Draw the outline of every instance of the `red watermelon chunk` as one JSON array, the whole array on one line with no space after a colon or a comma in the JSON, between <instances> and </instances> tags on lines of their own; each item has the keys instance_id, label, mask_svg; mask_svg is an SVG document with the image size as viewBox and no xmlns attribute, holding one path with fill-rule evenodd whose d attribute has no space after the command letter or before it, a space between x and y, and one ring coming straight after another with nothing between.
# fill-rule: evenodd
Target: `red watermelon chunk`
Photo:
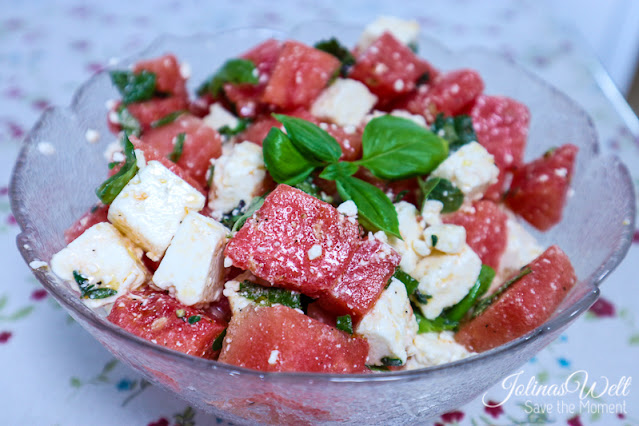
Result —
<instances>
[{"instance_id":1,"label":"red watermelon chunk","mask_svg":"<svg viewBox=\"0 0 639 426\"><path fill-rule=\"evenodd\" d=\"M66 243L68 244L74 240L95 224L104 222L108 222L107 217L109 206L101 203L98 203L89 210L68 229L64 233Z\"/></svg>"},{"instance_id":2,"label":"red watermelon chunk","mask_svg":"<svg viewBox=\"0 0 639 426\"><path fill-rule=\"evenodd\" d=\"M359 230L357 225L350 222L331 205L288 185L280 185L267 197L262 207L252 216L229 242L224 253L232 260L234 266L250 271L257 276L277 286L300 292L316 298L331 290L344 271L356 248L359 240ZM313 260L309 259L309 250L316 245L321 247L321 255Z\"/></svg>"},{"instance_id":3,"label":"red watermelon chunk","mask_svg":"<svg viewBox=\"0 0 639 426\"><path fill-rule=\"evenodd\" d=\"M165 293L148 290L129 292L117 299L108 317L109 321L140 337L158 344L187 354L205 358L212 358L216 355L211 346L217 336L221 334L227 325L223 320L209 316L204 311L183 305ZM199 315L200 320L190 325L188 319ZM184 316L179 319L177 311L184 310Z\"/></svg>"},{"instance_id":4,"label":"red watermelon chunk","mask_svg":"<svg viewBox=\"0 0 639 426\"><path fill-rule=\"evenodd\" d=\"M180 65L173 54L168 54L161 57L149 60L139 61L134 68L134 73L138 73L144 70L155 73L156 77L156 91L164 94L168 94L179 97L187 98L186 82L180 71Z\"/></svg>"},{"instance_id":5,"label":"red watermelon chunk","mask_svg":"<svg viewBox=\"0 0 639 426\"><path fill-rule=\"evenodd\" d=\"M188 114L183 114L172 123L149 130L141 136L143 142L152 146L167 159L174 149L174 140L180 132L186 134L182 153L177 164L204 188L207 184L206 174L210 166L210 159L219 157L222 153L222 142L219 133L207 125L200 119Z\"/></svg>"},{"instance_id":6,"label":"red watermelon chunk","mask_svg":"<svg viewBox=\"0 0 639 426\"><path fill-rule=\"evenodd\" d=\"M484 84L480 76L475 70L463 69L440 74L433 79L431 83L419 87L417 91L401 101L395 108L406 109L412 113L422 115L429 124L433 122L439 113L449 116L459 115L469 105L483 92Z\"/></svg>"},{"instance_id":7,"label":"red watermelon chunk","mask_svg":"<svg viewBox=\"0 0 639 426\"><path fill-rule=\"evenodd\" d=\"M383 243L371 236L360 243L354 253L345 272L328 294L319 299L320 305L329 311L341 315L351 315L355 322L359 321L376 303L389 280L394 273L401 259L400 255L388 245Z\"/></svg>"},{"instance_id":8,"label":"red watermelon chunk","mask_svg":"<svg viewBox=\"0 0 639 426\"><path fill-rule=\"evenodd\" d=\"M566 254L558 246L552 246L527 266L533 271L515 282L494 302L481 314L462 325L455 337L457 341L465 346L471 351L482 352L493 348L524 335L544 323L553 313L576 282L575 272ZM513 276L517 276L517 271Z\"/></svg>"},{"instance_id":9,"label":"red watermelon chunk","mask_svg":"<svg viewBox=\"0 0 639 426\"><path fill-rule=\"evenodd\" d=\"M283 46L281 41L273 39L269 39L261 43L242 55L241 58L251 60L255 65L261 78L268 79L272 73L276 65Z\"/></svg>"},{"instance_id":10,"label":"red watermelon chunk","mask_svg":"<svg viewBox=\"0 0 639 426\"><path fill-rule=\"evenodd\" d=\"M219 359L220 362L263 371L309 372L326 373L360 373L368 371L365 364L367 358L369 346L365 339L358 337L352 337L346 333L304 315L293 309L282 306L272 307L249 307L233 317L230 322Z\"/></svg>"},{"instance_id":11,"label":"red watermelon chunk","mask_svg":"<svg viewBox=\"0 0 639 426\"><path fill-rule=\"evenodd\" d=\"M443 222L462 226L466 229L467 243L471 248L480 258L482 262L496 270L498 269L500 259L507 245L507 226L506 228L507 215L494 202L486 200L475 201L471 206L443 216Z\"/></svg>"},{"instance_id":12,"label":"red watermelon chunk","mask_svg":"<svg viewBox=\"0 0 639 426\"><path fill-rule=\"evenodd\" d=\"M327 85L329 80L340 66L340 61L332 55L296 41L286 41L279 55L271 76L264 90L262 101L284 110L288 110L298 107L309 107L312 102Z\"/></svg>"},{"instance_id":13,"label":"red watermelon chunk","mask_svg":"<svg viewBox=\"0 0 639 426\"><path fill-rule=\"evenodd\" d=\"M236 85L228 83L224 85L224 94L226 98L226 101L230 102L230 109L235 111L238 116L245 118L252 118L254 117L263 110L261 100L265 85L258 85L246 84Z\"/></svg>"},{"instance_id":14,"label":"red watermelon chunk","mask_svg":"<svg viewBox=\"0 0 639 426\"><path fill-rule=\"evenodd\" d=\"M519 168L514 172L513 179L505 199L506 204L514 211L539 230L545 231L560 221L568 192L578 148L571 144L566 144Z\"/></svg>"},{"instance_id":15,"label":"red watermelon chunk","mask_svg":"<svg viewBox=\"0 0 639 426\"><path fill-rule=\"evenodd\" d=\"M419 58L406 46L400 42L387 31L365 50L357 55L356 62L350 72L349 77L360 81L366 85L372 93L378 97L378 103L382 105L386 104L397 97L410 92L416 87L417 80L427 71L431 77L436 71L432 66Z\"/></svg>"},{"instance_id":16,"label":"red watermelon chunk","mask_svg":"<svg viewBox=\"0 0 639 426\"><path fill-rule=\"evenodd\" d=\"M166 98L155 98L147 101L134 103L127 105L127 108L131 114L137 119L143 132L151 128L151 124L155 121L159 120L173 112L178 111L187 110L189 106L188 101L185 97L179 97L174 96Z\"/></svg>"}]
</instances>

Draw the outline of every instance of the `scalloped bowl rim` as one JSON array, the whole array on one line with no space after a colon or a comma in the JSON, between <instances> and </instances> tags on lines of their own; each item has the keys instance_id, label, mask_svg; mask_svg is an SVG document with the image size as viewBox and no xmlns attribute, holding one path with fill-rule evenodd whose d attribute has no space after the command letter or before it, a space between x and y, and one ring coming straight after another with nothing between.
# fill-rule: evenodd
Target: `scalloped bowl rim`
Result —
<instances>
[{"instance_id":1,"label":"scalloped bowl rim","mask_svg":"<svg viewBox=\"0 0 639 426\"><path fill-rule=\"evenodd\" d=\"M548 321L525 335L488 351L460 360L430 367L379 374L347 374L292 372L264 372L196 357L158 345L130 333L118 326L107 321L101 321L96 313L88 315L79 310L66 299L69 293L74 293L66 286L55 286L50 278L58 282L63 281L40 270L31 270L47 290L70 312L81 317L97 329L111 333L142 348L158 352L176 361L200 368L220 370L236 375L249 375L265 380L305 379L314 382L328 381L340 383L405 381L443 374L448 370L463 365L471 365L510 350L540 337L546 333L559 329L584 312L597 300L599 293L598 286L609 273L614 270L625 256L631 245L635 214L634 207L636 203L632 203L631 223L617 247L591 275L580 280L592 286L581 298L562 311L554 314ZM157 46L170 41L186 41L190 39L213 38L227 33L243 31L265 31L285 36L310 23L328 22L348 27L348 25L331 21L315 20L299 24L288 30L265 27L238 27L210 33L202 32L184 36L165 34L158 36L146 47L91 76L74 93L70 106L47 108L26 136L11 177L10 190L11 208L22 232L17 236L18 248L27 264L34 260L24 246L29 240L29 226L21 211L21 202L14 191L14 183L23 167L29 147L39 142L34 136L48 115L61 110L76 115L78 100L81 94L90 88L94 81L109 70L137 60ZM568 96L511 59L506 58L487 48L470 46L457 50L450 49L438 40L421 34L420 40L425 40L452 55L459 55L470 52L488 55L541 84L572 106L574 111L585 117L593 137L593 151L597 159L601 158L596 130L590 116ZM629 188L628 195L634 198L632 181L628 170L616 156L610 156L612 161L621 169L624 187Z\"/></svg>"}]
</instances>

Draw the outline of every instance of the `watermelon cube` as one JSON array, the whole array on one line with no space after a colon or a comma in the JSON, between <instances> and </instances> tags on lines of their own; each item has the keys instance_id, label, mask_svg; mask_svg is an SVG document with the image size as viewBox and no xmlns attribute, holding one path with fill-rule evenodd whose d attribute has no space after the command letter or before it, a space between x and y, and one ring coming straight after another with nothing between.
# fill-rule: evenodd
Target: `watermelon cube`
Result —
<instances>
[{"instance_id":1,"label":"watermelon cube","mask_svg":"<svg viewBox=\"0 0 639 426\"><path fill-rule=\"evenodd\" d=\"M108 222L107 217L109 206L101 203L98 203L89 210L68 229L64 233L65 240L67 244L73 241L87 230L97 223Z\"/></svg>"},{"instance_id":2,"label":"watermelon cube","mask_svg":"<svg viewBox=\"0 0 639 426\"><path fill-rule=\"evenodd\" d=\"M462 226L466 229L466 242L471 248L480 258L482 262L496 270L498 269L500 259L506 247L507 241L507 229L506 225L507 217L506 213L499 208L494 202L487 200L475 201L471 206L443 216L442 222Z\"/></svg>"},{"instance_id":3,"label":"watermelon cube","mask_svg":"<svg viewBox=\"0 0 639 426\"><path fill-rule=\"evenodd\" d=\"M145 131L151 128L151 124L156 121L161 119L171 113L188 109L188 100L184 97L172 96L167 98L156 98L141 102L138 102L127 105L127 108L133 117L135 117L140 124L142 131Z\"/></svg>"},{"instance_id":4,"label":"watermelon cube","mask_svg":"<svg viewBox=\"0 0 639 426\"><path fill-rule=\"evenodd\" d=\"M399 41L389 32L385 32L366 49L357 55L356 62L350 72L349 77L360 81L366 85L370 91L378 97L378 104L384 105L400 96L408 93L415 89L417 80L425 73L433 74L434 68L419 58L405 45Z\"/></svg>"},{"instance_id":5,"label":"watermelon cube","mask_svg":"<svg viewBox=\"0 0 639 426\"><path fill-rule=\"evenodd\" d=\"M229 242L225 250L225 255L231 259L234 266L247 270L277 286L301 292L315 298L319 297L330 291L344 272L359 242L359 230L357 225L349 221L331 205L288 185L278 185L276 189L267 197L262 207L252 216ZM313 255L317 250L320 254L316 257Z\"/></svg>"},{"instance_id":6,"label":"watermelon cube","mask_svg":"<svg viewBox=\"0 0 639 426\"><path fill-rule=\"evenodd\" d=\"M459 342L471 351L482 352L493 348L524 335L544 323L553 313L576 282L575 272L566 254L558 246L552 246L527 266L531 271L512 284L490 305L480 314L462 325L455 338ZM522 272L516 271L513 278Z\"/></svg>"},{"instance_id":7,"label":"watermelon cube","mask_svg":"<svg viewBox=\"0 0 639 426\"><path fill-rule=\"evenodd\" d=\"M175 56L171 54L168 54L157 58L141 61L136 64L133 69L134 73L138 73L144 70L152 72L156 75L156 91L165 95L187 98L186 82L180 71L180 66Z\"/></svg>"},{"instance_id":8,"label":"watermelon cube","mask_svg":"<svg viewBox=\"0 0 639 426\"><path fill-rule=\"evenodd\" d=\"M327 85L331 78L340 66L340 61L332 55L296 41L287 41L282 48L269 80L264 90L262 101L283 110L288 110L298 107L309 107L312 102Z\"/></svg>"},{"instance_id":9,"label":"watermelon cube","mask_svg":"<svg viewBox=\"0 0 639 426\"><path fill-rule=\"evenodd\" d=\"M414 114L422 115L431 124L440 113L446 116L454 116L463 112L482 92L484 88L484 83L477 71L466 69L462 69L439 74L428 84L420 86L414 93L402 99L394 108L405 109Z\"/></svg>"},{"instance_id":10,"label":"watermelon cube","mask_svg":"<svg viewBox=\"0 0 639 426\"><path fill-rule=\"evenodd\" d=\"M514 173L511 184L505 199L506 204L516 213L538 229L544 231L558 223L561 219L569 188L578 148L570 143L550 151L541 157L517 169Z\"/></svg>"},{"instance_id":11,"label":"watermelon cube","mask_svg":"<svg viewBox=\"0 0 639 426\"><path fill-rule=\"evenodd\" d=\"M210 159L220 157L222 153L222 141L219 133L207 125L200 119L189 114L183 114L173 122L144 132L140 139L145 143L154 147L160 155L168 158L174 149L174 143L179 133L186 133L182 152L176 164L181 168L203 187L207 185L206 175L210 165Z\"/></svg>"},{"instance_id":12,"label":"watermelon cube","mask_svg":"<svg viewBox=\"0 0 639 426\"><path fill-rule=\"evenodd\" d=\"M365 339L351 336L328 325L313 319L293 309L283 306L251 307L232 317L227 331L219 361L238 366L264 371L335 373L360 373L368 371L365 365L368 353L368 344Z\"/></svg>"},{"instance_id":13,"label":"watermelon cube","mask_svg":"<svg viewBox=\"0 0 639 426\"><path fill-rule=\"evenodd\" d=\"M212 347L214 341L223 332L227 325L224 321L219 318L213 317L198 309L182 305L175 299L164 293L146 289L139 291L129 292L116 300L108 317L109 321L142 338L163 346L191 355L212 359L216 354Z\"/></svg>"}]
</instances>

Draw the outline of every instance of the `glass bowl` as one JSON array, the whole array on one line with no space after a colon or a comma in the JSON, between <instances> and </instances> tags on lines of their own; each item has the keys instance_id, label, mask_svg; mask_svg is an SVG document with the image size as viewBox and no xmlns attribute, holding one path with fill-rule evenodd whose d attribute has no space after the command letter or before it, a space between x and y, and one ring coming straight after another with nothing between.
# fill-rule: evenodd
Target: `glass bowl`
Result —
<instances>
[{"instance_id":1,"label":"glass bowl","mask_svg":"<svg viewBox=\"0 0 639 426\"><path fill-rule=\"evenodd\" d=\"M551 147L569 142L580 147L573 183L574 194L569 198L562 223L544 234L531 231L543 244L558 243L572 259L579 281L551 319L527 335L494 349L461 361L424 369L383 374L349 375L295 373L263 373L186 355L141 339L108 322L104 316L87 308L67 285L46 269L34 269L35 276L72 316L119 359L137 370L149 380L172 391L192 404L234 423L331 423L402 424L419 423L463 404L480 394L535 355L594 303L599 294L598 285L620 262L629 248L635 215L634 193L628 171L617 158L599 156L596 132L589 117L565 95L504 58L483 49L468 49L452 53L434 40L422 38L419 45L421 55L443 70L468 67L480 71L486 85L486 93L510 96L526 104L532 116L526 160L535 158ZM53 254L65 246L63 232L95 202L94 188L104 180L107 172L103 151L114 138L107 129L105 101L119 97L106 72L101 72L84 84L75 95L70 107L47 109L27 137L14 169L11 185L11 206L22 231L17 238L18 247L27 264L39 260L48 262ZM146 50L118 64L114 68L126 67L140 59L172 52L191 66L190 90L224 62L267 38L292 38L309 44L334 35L350 47L357 41L361 28L326 22L310 22L287 32L260 28L243 29L184 37L162 36ZM97 130L101 136L97 143L88 143L84 135L87 129Z\"/></svg>"}]
</instances>

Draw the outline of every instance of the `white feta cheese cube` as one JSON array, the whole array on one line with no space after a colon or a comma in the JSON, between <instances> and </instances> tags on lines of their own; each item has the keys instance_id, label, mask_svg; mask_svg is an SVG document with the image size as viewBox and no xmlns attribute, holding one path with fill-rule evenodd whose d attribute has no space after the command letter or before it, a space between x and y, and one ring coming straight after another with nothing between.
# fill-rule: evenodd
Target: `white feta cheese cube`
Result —
<instances>
[{"instance_id":1,"label":"white feta cheese cube","mask_svg":"<svg viewBox=\"0 0 639 426\"><path fill-rule=\"evenodd\" d=\"M476 142L471 142L463 146L453 153L432 172L431 176L435 177L439 177L447 179L457 186L464 194L467 201L473 201L481 198L486 189L497 181L499 170L495 164L493 156L481 145Z\"/></svg>"},{"instance_id":2,"label":"white feta cheese cube","mask_svg":"<svg viewBox=\"0 0 639 426\"><path fill-rule=\"evenodd\" d=\"M466 243L466 231L464 227L452 224L441 224L429 226L424 232L424 240L430 247L442 252L450 254L458 253L462 250Z\"/></svg>"},{"instance_id":3,"label":"white feta cheese cube","mask_svg":"<svg viewBox=\"0 0 639 426\"><path fill-rule=\"evenodd\" d=\"M157 261L161 258L171 241L181 222L190 211L199 211L204 207L205 199L203 195L160 163L156 161L151 161L132 178L113 201L108 212L108 220L134 242L145 250L150 259Z\"/></svg>"},{"instance_id":4,"label":"white feta cheese cube","mask_svg":"<svg viewBox=\"0 0 639 426\"><path fill-rule=\"evenodd\" d=\"M213 177L209 197L209 207L213 212L215 217L221 217L221 215L234 209L242 200L247 204L261 191L266 172L261 147L251 142L246 141L235 145L227 152L213 162L214 166Z\"/></svg>"},{"instance_id":5,"label":"white feta cheese cube","mask_svg":"<svg viewBox=\"0 0 639 426\"><path fill-rule=\"evenodd\" d=\"M227 126L232 129L236 128L239 123L239 119L227 110L219 103L216 102L209 106L209 114L203 118L204 123L213 129L218 130L223 127Z\"/></svg>"},{"instance_id":6,"label":"white feta cheese cube","mask_svg":"<svg viewBox=\"0 0 639 426\"><path fill-rule=\"evenodd\" d=\"M388 236L388 242L401 256L400 266L405 272L410 274L415 268L420 257L429 254L429 248L424 244L420 244L423 230L417 219L417 210L413 204L401 201L395 204L395 208L398 216L400 234L402 239L397 238L393 236Z\"/></svg>"},{"instance_id":7,"label":"white feta cheese cube","mask_svg":"<svg viewBox=\"0 0 639 426\"><path fill-rule=\"evenodd\" d=\"M176 299L187 306L200 305L218 300L222 293L224 284L223 279L224 268L223 263L224 257L223 253L229 231L226 227L214 220L192 211L184 218L170 244L160 264L153 277L153 283L159 288L170 291Z\"/></svg>"},{"instance_id":8,"label":"white feta cheese cube","mask_svg":"<svg viewBox=\"0 0 639 426\"><path fill-rule=\"evenodd\" d=\"M476 281L481 268L481 259L466 243L462 250L455 254L448 254L440 252L434 252L430 255L420 260L412 276L419 280L418 290L423 294L431 296L426 304L419 304L420 309L426 318L434 319L440 315L443 309L454 305L463 299Z\"/></svg>"},{"instance_id":9,"label":"white feta cheese cube","mask_svg":"<svg viewBox=\"0 0 639 426\"><path fill-rule=\"evenodd\" d=\"M406 45L417 44L420 28L417 20L403 20L395 17L383 16L367 25L358 42L358 48L362 50L367 48L378 38L386 32L390 32L397 40Z\"/></svg>"},{"instance_id":10,"label":"white feta cheese cube","mask_svg":"<svg viewBox=\"0 0 639 426\"><path fill-rule=\"evenodd\" d=\"M455 341L453 332L448 331L418 334L414 339L414 355L409 358L406 367L409 370L438 365L455 361L466 358L475 354L467 350L464 346L459 344Z\"/></svg>"},{"instance_id":11,"label":"white feta cheese cube","mask_svg":"<svg viewBox=\"0 0 639 426\"><path fill-rule=\"evenodd\" d=\"M118 291L115 295L101 299L83 299L86 305L93 308L113 303L116 298L141 285L146 282L149 273L138 256L136 247L110 223L104 222L95 225L88 229L65 248L53 256L50 263L53 272L62 279L71 282L74 288L79 291L79 287L74 278L73 271L77 271L89 280L89 283L98 288L108 288Z\"/></svg>"},{"instance_id":12,"label":"white feta cheese cube","mask_svg":"<svg viewBox=\"0 0 639 426\"><path fill-rule=\"evenodd\" d=\"M432 226L441 224L442 222L440 214L443 209L443 203L438 200L425 200L424 204L422 208L422 220L424 221L424 225Z\"/></svg>"},{"instance_id":13,"label":"white feta cheese cube","mask_svg":"<svg viewBox=\"0 0 639 426\"><path fill-rule=\"evenodd\" d=\"M505 250L500 260L498 273L494 283L499 285L514 272L526 265L543 253L544 249L537 241L518 221L514 214L506 209L508 215L506 223L507 231L507 242Z\"/></svg>"},{"instance_id":14,"label":"white feta cheese cube","mask_svg":"<svg viewBox=\"0 0 639 426\"><path fill-rule=\"evenodd\" d=\"M375 305L362 319L355 330L356 333L365 337L369 344L369 351L367 363L373 365L382 365L382 358L400 359L404 364L407 359L407 348L411 346L418 328L405 287L399 280L393 278L388 288L384 291Z\"/></svg>"},{"instance_id":15,"label":"white feta cheese cube","mask_svg":"<svg viewBox=\"0 0 639 426\"><path fill-rule=\"evenodd\" d=\"M361 122L377 101L377 97L371 93L363 83L352 79L343 79L339 78L320 94L311 107L311 113L318 118L325 119L341 126L356 126Z\"/></svg>"}]
</instances>

